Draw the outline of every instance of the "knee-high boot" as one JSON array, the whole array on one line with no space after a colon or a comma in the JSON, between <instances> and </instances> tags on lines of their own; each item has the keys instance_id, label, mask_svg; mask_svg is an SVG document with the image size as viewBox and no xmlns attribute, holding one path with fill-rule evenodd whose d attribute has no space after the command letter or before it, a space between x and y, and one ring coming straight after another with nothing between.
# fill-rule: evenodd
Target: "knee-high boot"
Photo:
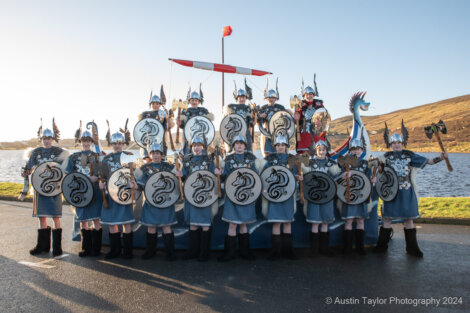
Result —
<instances>
[{"instance_id":1,"label":"knee-high boot","mask_svg":"<svg viewBox=\"0 0 470 313\"><path fill-rule=\"evenodd\" d=\"M416 228L408 229L404 229L405 234L406 248L406 252L411 255L414 256L421 258L423 257L423 254L418 245L416 235Z\"/></svg>"},{"instance_id":2,"label":"knee-high boot","mask_svg":"<svg viewBox=\"0 0 470 313\"><path fill-rule=\"evenodd\" d=\"M53 248L53 256L58 256L62 254L63 252L61 244L62 236L62 229L60 228L58 228L53 230L52 229Z\"/></svg>"},{"instance_id":3,"label":"knee-high boot","mask_svg":"<svg viewBox=\"0 0 470 313\"><path fill-rule=\"evenodd\" d=\"M49 252L50 250L51 234L51 229L52 228L48 227L43 229L38 229L37 242L36 246L32 249L30 250L30 254L32 255L36 255L45 252Z\"/></svg>"}]
</instances>

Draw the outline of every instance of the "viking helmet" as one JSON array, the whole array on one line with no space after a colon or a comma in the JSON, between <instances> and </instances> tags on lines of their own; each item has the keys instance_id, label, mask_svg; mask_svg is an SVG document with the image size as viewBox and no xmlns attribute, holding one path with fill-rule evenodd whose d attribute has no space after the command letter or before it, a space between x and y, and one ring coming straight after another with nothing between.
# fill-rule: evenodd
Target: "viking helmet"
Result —
<instances>
[{"instance_id":1,"label":"viking helmet","mask_svg":"<svg viewBox=\"0 0 470 313\"><path fill-rule=\"evenodd\" d=\"M197 99L197 100L201 101L201 98L198 92L197 91L193 91L193 93L192 91L189 97L189 100L193 99Z\"/></svg>"},{"instance_id":2,"label":"viking helmet","mask_svg":"<svg viewBox=\"0 0 470 313\"><path fill-rule=\"evenodd\" d=\"M204 147L205 143L202 137L198 136L195 136L192 140L191 145L192 147L192 145L197 143L203 145Z\"/></svg>"},{"instance_id":3,"label":"viking helmet","mask_svg":"<svg viewBox=\"0 0 470 313\"><path fill-rule=\"evenodd\" d=\"M157 95L153 95L153 92L151 91L149 102L149 105L153 103L159 103L163 105L165 105L166 101L166 97L163 89L163 85L161 85L160 94L160 96Z\"/></svg>"},{"instance_id":4,"label":"viking helmet","mask_svg":"<svg viewBox=\"0 0 470 313\"><path fill-rule=\"evenodd\" d=\"M404 124L404 122L402 118L401 129L401 134L395 133L390 136L388 126L386 122L385 123L384 138L387 148L391 148L390 147L393 142L401 142L405 148L407 145L408 138L409 136L408 131Z\"/></svg>"},{"instance_id":5,"label":"viking helmet","mask_svg":"<svg viewBox=\"0 0 470 313\"><path fill-rule=\"evenodd\" d=\"M403 143L403 139L401 134L397 133L395 133L391 135L389 139L389 144L393 143L394 142L399 142Z\"/></svg>"},{"instance_id":6,"label":"viking helmet","mask_svg":"<svg viewBox=\"0 0 470 313\"><path fill-rule=\"evenodd\" d=\"M83 131L80 137L80 140L88 139L93 140L93 137L90 131L86 130L84 131Z\"/></svg>"},{"instance_id":7,"label":"viking helmet","mask_svg":"<svg viewBox=\"0 0 470 313\"><path fill-rule=\"evenodd\" d=\"M149 101L149 104L156 103L160 103L161 105L162 101L161 103L161 98L157 95L151 95L151 97Z\"/></svg>"},{"instance_id":8,"label":"viking helmet","mask_svg":"<svg viewBox=\"0 0 470 313\"><path fill-rule=\"evenodd\" d=\"M41 135L41 139L48 138L48 137L53 138L55 138L55 136L54 132L47 128L43 130Z\"/></svg>"},{"instance_id":9,"label":"viking helmet","mask_svg":"<svg viewBox=\"0 0 470 313\"><path fill-rule=\"evenodd\" d=\"M125 139L123 134L119 132L116 132L112 134L111 139L111 144L123 143L123 144L125 143Z\"/></svg>"},{"instance_id":10,"label":"viking helmet","mask_svg":"<svg viewBox=\"0 0 470 313\"><path fill-rule=\"evenodd\" d=\"M252 98L252 90L247 84L246 79L246 77L244 81L245 87L245 89L241 88L237 90L236 82L234 80L234 84L235 88L233 94L235 100L238 100L238 97L242 96L246 96L248 100L251 100Z\"/></svg>"},{"instance_id":11,"label":"viking helmet","mask_svg":"<svg viewBox=\"0 0 470 313\"><path fill-rule=\"evenodd\" d=\"M320 140L316 142L315 144L315 148L316 150L319 146L323 146L328 149L328 145L325 141L321 140Z\"/></svg>"},{"instance_id":12,"label":"viking helmet","mask_svg":"<svg viewBox=\"0 0 470 313\"><path fill-rule=\"evenodd\" d=\"M233 139L232 144L232 148L236 142L242 142L246 145L245 146L247 145L247 141L244 136L240 135L238 135Z\"/></svg>"},{"instance_id":13,"label":"viking helmet","mask_svg":"<svg viewBox=\"0 0 470 313\"><path fill-rule=\"evenodd\" d=\"M308 86L304 88L303 91L303 95L304 97L309 94L313 94L315 97L315 90L310 86Z\"/></svg>"},{"instance_id":14,"label":"viking helmet","mask_svg":"<svg viewBox=\"0 0 470 313\"><path fill-rule=\"evenodd\" d=\"M270 98L274 98L279 99L278 84L278 79L276 79L276 89L268 89L268 80L266 87L264 91L264 97L265 99Z\"/></svg>"},{"instance_id":15,"label":"viking helmet","mask_svg":"<svg viewBox=\"0 0 470 313\"><path fill-rule=\"evenodd\" d=\"M283 135L279 135L275 138L274 142L274 146L276 146L280 144L285 144L287 147L289 144L287 138Z\"/></svg>"},{"instance_id":16,"label":"viking helmet","mask_svg":"<svg viewBox=\"0 0 470 313\"><path fill-rule=\"evenodd\" d=\"M203 94L202 92L201 85L200 83L199 92L195 91L191 92L191 88L189 88L187 96L187 100L196 99L200 101L201 105L203 104L204 100Z\"/></svg>"},{"instance_id":17,"label":"viking helmet","mask_svg":"<svg viewBox=\"0 0 470 313\"><path fill-rule=\"evenodd\" d=\"M349 150L353 149L354 148L360 148L364 149L364 147L363 143L361 139L356 138L349 141Z\"/></svg>"},{"instance_id":18,"label":"viking helmet","mask_svg":"<svg viewBox=\"0 0 470 313\"><path fill-rule=\"evenodd\" d=\"M147 147L148 153L150 153L154 151L158 151L163 154L163 146L159 143L155 143L157 142L153 143Z\"/></svg>"}]
</instances>

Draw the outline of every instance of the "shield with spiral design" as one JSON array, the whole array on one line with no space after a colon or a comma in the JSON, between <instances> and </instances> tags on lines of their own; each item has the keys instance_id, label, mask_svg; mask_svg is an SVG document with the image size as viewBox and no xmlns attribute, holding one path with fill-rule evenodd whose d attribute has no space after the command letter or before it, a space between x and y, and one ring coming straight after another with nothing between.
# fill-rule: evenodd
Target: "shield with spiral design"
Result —
<instances>
[{"instance_id":1,"label":"shield with spiral design","mask_svg":"<svg viewBox=\"0 0 470 313\"><path fill-rule=\"evenodd\" d=\"M36 192L43 196L48 197L58 196L61 192L62 181L64 177L64 174L59 164L55 162L45 162L36 167L31 177L31 182Z\"/></svg>"},{"instance_id":2,"label":"shield with spiral design","mask_svg":"<svg viewBox=\"0 0 470 313\"><path fill-rule=\"evenodd\" d=\"M290 139L295 133L295 123L293 118L289 112L285 111L279 111L274 113L269 122L269 133L273 139L280 135L282 135Z\"/></svg>"},{"instance_id":3,"label":"shield with spiral design","mask_svg":"<svg viewBox=\"0 0 470 313\"><path fill-rule=\"evenodd\" d=\"M239 135L246 137L247 127L245 119L241 116L237 114L231 114L224 117L220 125L220 134L225 143L231 145L235 137Z\"/></svg>"},{"instance_id":4,"label":"shield with spiral design","mask_svg":"<svg viewBox=\"0 0 470 313\"><path fill-rule=\"evenodd\" d=\"M399 180L397 175L395 171L390 166L385 166L383 171L381 173L377 172L376 178L376 182L375 187L378 194L381 199L386 202L393 201L398 194L399 188Z\"/></svg>"},{"instance_id":5,"label":"shield with spiral design","mask_svg":"<svg viewBox=\"0 0 470 313\"><path fill-rule=\"evenodd\" d=\"M191 142L194 137L198 136L201 138L205 138L207 145L211 144L215 136L215 129L211 121L207 118L203 116L196 116L189 119L186 123L184 127L184 131L185 139Z\"/></svg>"},{"instance_id":6,"label":"shield with spiral design","mask_svg":"<svg viewBox=\"0 0 470 313\"><path fill-rule=\"evenodd\" d=\"M249 168L238 168L229 174L225 182L225 189L227 197L234 203L238 205L248 205L256 201L260 195L262 188L261 179L256 172Z\"/></svg>"},{"instance_id":7,"label":"shield with spiral design","mask_svg":"<svg viewBox=\"0 0 470 313\"><path fill-rule=\"evenodd\" d=\"M363 203L368 200L372 189L372 185L370 179L362 172L355 170L350 170L351 174L349 181L349 195L350 193L349 201L347 201L347 179L341 177L336 180L337 184L337 195L340 200L344 203L351 205L358 205Z\"/></svg>"},{"instance_id":8,"label":"shield with spiral design","mask_svg":"<svg viewBox=\"0 0 470 313\"><path fill-rule=\"evenodd\" d=\"M336 184L334 180L327 174L319 171L311 171L311 172L304 174L303 186L303 190L304 196L308 201L317 204L324 204L334 199L337 191Z\"/></svg>"},{"instance_id":9,"label":"shield with spiral design","mask_svg":"<svg viewBox=\"0 0 470 313\"><path fill-rule=\"evenodd\" d=\"M144 191L145 197L147 202L149 202L153 206L159 208L165 208L169 207L175 203L179 199L180 195L179 182L177 177L173 173L164 171L155 173L147 180Z\"/></svg>"},{"instance_id":10,"label":"shield with spiral design","mask_svg":"<svg viewBox=\"0 0 470 313\"><path fill-rule=\"evenodd\" d=\"M191 204L196 207L207 207L212 205L218 198L217 183L217 179L215 175L211 172L206 170L201 170L193 172L189 175L185 181L184 188L184 195L186 200Z\"/></svg>"},{"instance_id":11,"label":"shield with spiral design","mask_svg":"<svg viewBox=\"0 0 470 313\"><path fill-rule=\"evenodd\" d=\"M145 149L147 148L147 145L155 142L162 143L164 136L164 127L159 121L154 118L144 118L137 123L134 128L133 134L135 142L141 147Z\"/></svg>"},{"instance_id":12,"label":"shield with spiral design","mask_svg":"<svg viewBox=\"0 0 470 313\"><path fill-rule=\"evenodd\" d=\"M79 208L86 207L92 202L94 194L93 191L93 186L91 181L87 176L82 173L76 172L72 172L65 176L62 182L62 192L65 199L73 206Z\"/></svg>"},{"instance_id":13,"label":"shield with spiral design","mask_svg":"<svg viewBox=\"0 0 470 313\"><path fill-rule=\"evenodd\" d=\"M131 180L131 174L129 168L121 168L114 171L109 178L107 182L107 190L109 195L113 201L121 205L127 205L132 204L132 191L130 186ZM136 200L141 196L141 192L136 189L135 194Z\"/></svg>"},{"instance_id":14,"label":"shield with spiral design","mask_svg":"<svg viewBox=\"0 0 470 313\"><path fill-rule=\"evenodd\" d=\"M295 178L291 171L287 168L282 166L275 165L267 168L261 173L262 189L262 194L266 200L273 202L283 202L287 200L294 194L296 182L295 183Z\"/></svg>"}]
</instances>

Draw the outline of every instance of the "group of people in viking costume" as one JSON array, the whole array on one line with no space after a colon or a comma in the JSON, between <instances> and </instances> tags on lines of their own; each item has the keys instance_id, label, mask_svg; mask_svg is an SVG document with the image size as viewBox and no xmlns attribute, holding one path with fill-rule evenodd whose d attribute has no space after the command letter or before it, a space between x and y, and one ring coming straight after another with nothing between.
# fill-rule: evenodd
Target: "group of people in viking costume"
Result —
<instances>
[{"instance_id":1,"label":"group of people in viking costume","mask_svg":"<svg viewBox=\"0 0 470 313\"><path fill-rule=\"evenodd\" d=\"M376 170L383 171L387 167L396 173L399 183L396 197L384 202L382 217L383 222L374 252L386 252L391 234L392 219L404 219L407 254L419 257L423 256L416 239L416 230L413 220L419 217L417 196L414 178L416 169L437 163L447 156L446 152L431 160L405 149L408 135L403 124L401 134L389 135L387 127L384 137L388 148L392 148L373 163L363 159L365 148L363 139L349 140L349 155L357 161L352 165L334 161L329 154L330 149L325 130L318 126L314 116L325 117L326 110L316 88L302 86L302 100L293 112L277 102L279 98L278 88L265 90L264 95L267 103L260 108L246 103L252 99L252 92L245 80L245 88L235 89L234 97L237 102L226 107L227 116L236 114L247 126L238 134L221 134L227 146L225 158L221 160L220 147L210 148L214 135L194 126L187 133L186 126L197 118L213 121L213 115L202 105L204 100L202 90L188 92L188 106L179 113L175 125L184 131L185 137L180 153L176 153L170 136L170 146L175 154L171 163L167 158L168 144L164 139L174 125L172 112L164 108L166 100L162 87L159 96L151 94L149 104L152 109L139 115L139 121L144 124L139 130L139 142L143 161L136 169L133 162L122 162L131 152L123 150L130 142L130 132L127 127L111 134L108 123L107 140L113 151L107 154L92 151L92 145L99 145L97 134L80 128L76 134L76 141L82 145L82 150L68 156L66 151L51 144L59 141L59 131L53 121L53 130L40 128L38 134L43 146L33 150L22 173L23 178L45 166L36 176L52 176L57 164L66 175L77 173L86 176L93 191L93 199L75 208L75 219L79 222L82 242L80 257L101 255L102 226L108 226L110 248L105 257L109 259L118 257L133 258L133 204L123 200L135 200L135 192L144 193L145 198L139 223L146 228L146 247L141 259L151 259L156 255L158 232L160 227L167 259L171 261L176 260L175 239L172 226L178 224L175 209L177 199L169 200L167 196L153 199L147 191L174 176L172 183L184 202L184 221L189 225L187 250L182 258L207 261L210 257L212 219L219 209L218 198L225 196L222 218L228 225L223 254L217 259L222 263L238 257L250 260L256 258L250 249L249 224L257 221L256 200L262 194L261 209L268 223L272 223L270 261L280 258L297 259L293 248L292 225L298 204L302 204L306 222L311 224L310 235L310 251L312 256L320 255L333 256L334 252L330 248L329 225L335 221L335 210L340 209L340 217L344 221L343 252L347 254L353 251L353 240L357 254L364 255L364 222L369 216L368 202L354 204L336 199L336 179L350 179L352 170L363 173L372 184L376 183ZM46 186L42 192L33 183L34 191L33 217L39 217L37 245L29 252L33 255L50 251L51 231L46 218L50 216L55 224L52 232L54 256L62 254L60 218L62 214L62 198L59 193L48 194ZM303 195L302 186L319 176L331 182L331 188L335 188L334 195L321 203ZM274 192L265 189L264 182L281 176L294 182ZM257 157L253 152L253 128L257 123L261 131L261 146L264 157ZM194 194L204 179L212 186L210 192L189 198L185 194L188 189ZM110 182L112 178L127 188L119 191L119 199L112 196ZM290 140L296 130L290 122L298 124L296 147L297 155L289 154ZM271 119L282 111L282 123ZM115 176L122 169L129 170L130 175ZM156 128L151 125L155 119L160 125ZM163 128L163 135L158 133L158 127Z\"/></svg>"}]
</instances>

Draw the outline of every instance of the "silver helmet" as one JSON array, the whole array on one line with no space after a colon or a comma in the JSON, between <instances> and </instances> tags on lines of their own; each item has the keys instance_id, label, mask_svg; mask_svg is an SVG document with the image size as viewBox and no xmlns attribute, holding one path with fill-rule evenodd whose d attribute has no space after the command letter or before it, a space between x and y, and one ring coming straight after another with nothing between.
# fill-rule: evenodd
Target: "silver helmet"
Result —
<instances>
[{"instance_id":1,"label":"silver helmet","mask_svg":"<svg viewBox=\"0 0 470 313\"><path fill-rule=\"evenodd\" d=\"M279 99L278 84L278 79L276 79L276 89L268 89L268 80L266 87L264 91L264 97L265 99L270 98L274 98Z\"/></svg>"},{"instance_id":2,"label":"silver helmet","mask_svg":"<svg viewBox=\"0 0 470 313\"><path fill-rule=\"evenodd\" d=\"M84 131L83 131L80 137L80 140L88 139L93 140L93 137L90 131L86 130Z\"/></svg>"},{"instance_id":3,"label":"silver helmet","mask_svg":"<svg viewBox=\"0 0 470 313\"><path fill-rule=\"evenodd\" d=\"M247 84L246 79L246 77L244 81L245 87L245 89L241 88L237 90L236 82L234 80L234 84L235 88L233 94L235 100L238 100L238 97L243 96L247 97L248 101L252 99L252 90Z\"/></svg>"},{"instance_id":4,"label":"silver helmet","mask_svg":"<svg viewBox=\"0 0 470 313\"><path fill-rule=\"evenodd\" d=\"M350 150L354 148L360 148L364 149L364 147L363 143L361 139L356 138L349 141L349 148Z\"/></svg>"},{"instance_id":5,"label":"silver helmet","mask_svg":"<svg viewBox=\"0 0 470 313\"><path fill-rule=\"evenodd\" d=\"M203 145L204 147L205 143L202 137L198 136L195 136L192 140L191 145L192 147L192 145L197 143Z\"/></svg>"},{"instance_id":6,"label":"silver helmet","mask_svg":"<svg viewBox=\"0 0 470 313\"><path fill-rule=\"evenodd\" d=\"M201 87L201 83L199 87L199 92L195 91L191 92L191 88L189 88L187 95L187 100L195 99L199 100L202 105L204 101L204 98Z\"/></svg>"},{"instance_id":7,"label":"silver helmet","mask_svg":"<svg viewBox=\"0 0 470 313\"><path fill-rule=\"evenodd\" d=\"M41 135L41 139L50 137L51 138L55 138L55 135L53 131L47 128L43 130Z\"/></svg>"},{"instance_id":8,"label":"silver helmet","mask_svg":"<svg viewBox=\"0 0 470 313\"><path fill-rule=\"evenodd\" d=\"M119 132L116 132L112 134L111 139L111 144L122 143L124 144L125 143L125 139L123 134Z\"/></svg>"},{"instance_id":9,"label":"silver helmet","mask_svg":"<svg viewBox=\"0 0 470 313\"><path fill-rule=\"evenodd\" d=\"M315 148L316 150L319 146L323 146L327 148L328 150L328 145L325 141L321 140L320 140L316 142L315 144Z\"/></svg>"},{"instance_id":10,"label":"silver helmet","mask_svg":"<svg viewBox=\"0 0 470 313\"><path fill-rule=\"evenodd\" d=\"M197 99L197 100L201 101L201 98L198 92L197 91L193 91L193 93L192 91L189 97L189 100L193 99Z\"/></svg>"},{"instance_id":11,"label":"silver helmet","mask_svg":"<svg viewBox=\"0 0 470 313\"><path fill-rule=\"evenodd\" d=\"M390 144L394 142L399 142L403 143L403 139L402 135L398 133L395 133L390 136L389 141Z\"/></svg>"},{"instance_id":12,"label":"silver helmet","mask_svg":"<svg viewBox=\"0 0 470 313\"><path fill-rule=\"evenodd\" d=\"M153 143L147 147L148 153L150 153L154 151L158 151L163 154L163 146L159 143L155 143L157 142Z\"/></svg>"},{"instance_id":13,"label":"silver helmet","mask_svg":"<svg viewBox=\"0 0 470 313\"><path fill-rule=\"evenodd\" d=\"M278 135L274 140L274 146L281 144L285 144L287 147L289 144L288 139L283 135Z\"/></svg>"},{"instance_id":14,"label":"silver helmet","mask_svg":"<svg viewBox=\"0 0 470 313\"><path fill-rule=\"evenodd\" d=\"M246 145L245 146L247 145L247 141L244 136L240 135L238 135L233 139L232 144L232 148L236 142L242 142Z\"/></svg>"},{"instance_id":15,"label":"silver helmet","mask_svg":"<svg viewBox=\"0 0 470 313\"><path fill-rule=\"evenodd\" d=\"M149 104L156 103L160 103L160 104L162 103L161 98L157 95L152 95L149 101Z\"/></svg>"},{"instance_id":16,"label":"silver helmet","mask_svg":"<svg viewBox=\"0 0 470 313\"><path fill-rule=\"evenodd\" d=\"M310 86L308 86L304 88L303 92L303 96L305 96L309 94L313 94L315 97L316 93L315 95L315 90Z\"/></svg>"},{"instance_id":17,"label":"silver helmet","mask_svg":"<svg viewBox=\"0 0 470 313\"><path fill-rule=\"evenodd\" d=\"M166 97L163 89L163 85L161 85L160 94L160 96L156 95L153 95L153 91L151 91L149 102L149 105L153 103L159 103L163 105L165 105L166 101Z\"/></svg>"}]
</instances>

